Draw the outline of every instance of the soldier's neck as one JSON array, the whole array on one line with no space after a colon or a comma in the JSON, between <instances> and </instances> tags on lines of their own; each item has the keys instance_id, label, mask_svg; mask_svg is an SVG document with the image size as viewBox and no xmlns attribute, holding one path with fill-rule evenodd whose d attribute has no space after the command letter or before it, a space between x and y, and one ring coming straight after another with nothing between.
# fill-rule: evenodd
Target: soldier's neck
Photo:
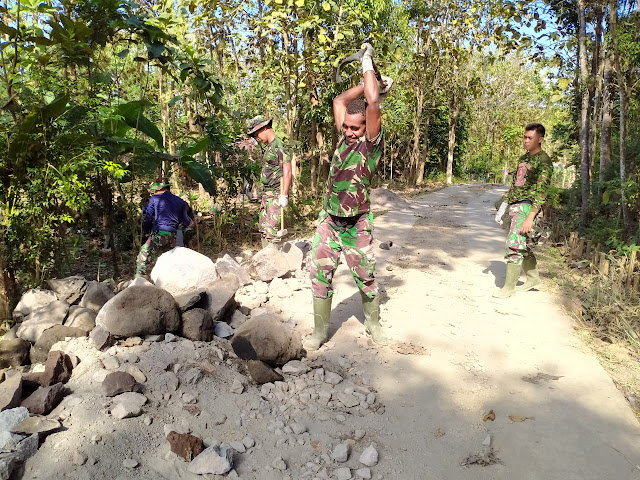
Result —
<instances>
[{"instance_id":1,"label":"soldier's neck","mask_svg":"<svg viewBox=\"0 0 640 480\"><path fill-rule=\"evenodd\" d=\"M535 155L541 151L543 151L542 150L541 146L538 146L538 147L530 151L528 151L529 156L531 156Z\"/></svg>"}]
</instances>

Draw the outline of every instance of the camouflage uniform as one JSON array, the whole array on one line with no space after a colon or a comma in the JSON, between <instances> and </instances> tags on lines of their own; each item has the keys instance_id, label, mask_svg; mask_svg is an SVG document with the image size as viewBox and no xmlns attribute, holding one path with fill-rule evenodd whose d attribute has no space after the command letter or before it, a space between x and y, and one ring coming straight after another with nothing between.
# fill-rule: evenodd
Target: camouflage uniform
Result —
<instances>
[{"instance_id":1,"label":"camouflage uniform","mask_svg":"<svg viewBox=\"0 0 640 480\"><path fill-rule=\"evenodd\" d=\"M281 208L278 204L278 197L280 194L280 183L283 176L283 165L292 161L285 149L284 143L277 136L266 148L263 156L264 164L261 174L260 181L263 193L261 201L261 209L259 217L259 229L263 237L269 240L276 240L279 228L281 212Z\"/></svg>"},{"instance_id":2,"label":"camouflage uniform","mask_svg":"<svg viewBox=\"0 0 640 480\"><path fill-rule=\"evenodd\" d=\"M170 250L176 246L176 233L167 231L153 231L145 243L142 246L136 261L136 276L149 275L155 265L158 257L163 253Z\"/></svg>"},{"instance_id":3,"label":"camouflage uniform","mask_svg":"<svg viewBox=\"0 0 640 480\"><path fill-rule=\"evenodd\" d=\"M344 252L346 261L361 292L371 299L375 298L378 292L374 274L375 268L375 258L373 252L373 217L371 212L369 199L371 180L381 157L384 145L384 134L382 130L377 137L370 141L363 137L352 145L348 145L343 136L334 154L330 170L324 207L319 216L317 230L313 240L311 256L312 262L310 273L314 298L330 298L333 294L332 279L339 262L341 252Z\"/></svg>"},{"instance_id":4,"label":"camouflage uniform","mask_svg":"<svg viewBox=\"0 0 640 480\"><path fill-rule=\"evenodd\" d=\"M517 173L513 179L511 188L505 196L504 202L509 204L508 213L511 219L506 245L505 259L509 263L522 264L523 258L531 254L531 247L537 243L544 234L541 208L546 198L553 169L551 159L543 150L531 156L527 153L520 158ZM539 210L532 229L527 235L521 235L520 231L522 224L532 209Z\"/></svg>"}]
</instances>

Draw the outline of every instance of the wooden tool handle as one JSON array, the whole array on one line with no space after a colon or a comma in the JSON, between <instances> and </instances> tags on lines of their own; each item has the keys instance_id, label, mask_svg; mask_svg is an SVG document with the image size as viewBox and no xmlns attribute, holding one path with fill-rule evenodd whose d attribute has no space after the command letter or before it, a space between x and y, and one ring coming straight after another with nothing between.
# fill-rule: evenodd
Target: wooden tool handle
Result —
<instances>
[{"instance_id":1,"label":"wooden tool handle","mask_svg":"<svg viewBox=\"0 0 640 480\"><path fill-rule=\"evenodd\" d=\"M285 208L281 207L281 230L284 230L284 209ZM284 195L284 180L281 176L280 183L280 191L281 195Z\"/></svg>"}]
</instances>

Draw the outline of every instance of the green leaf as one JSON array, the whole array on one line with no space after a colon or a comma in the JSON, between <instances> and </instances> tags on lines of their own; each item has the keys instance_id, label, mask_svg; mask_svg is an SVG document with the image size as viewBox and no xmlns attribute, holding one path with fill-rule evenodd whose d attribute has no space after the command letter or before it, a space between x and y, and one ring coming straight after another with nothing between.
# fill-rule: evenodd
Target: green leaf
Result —
<instances>
[{"instance_id":1,"label":"green leaf","mask_svg":"<svg viewBox=\"0 0 640 480\"><path fill-rule=\"evenodd\" d=\"M128 49L123 49L123 50L119 52L116 54L119 58L123 59L128 55L130 50Z\"/></svg>"},{"instance_id":2,"label":"green leaf","mask_svg":"<svg viewBox=\"0 0 640 480\"><path fill-rule=\"evenodd\" d=\"M305 3L305 0L296 0L295 3L296 6L299 7L303 7Z\"/></svg>"},{"instance_id":3,"label":"green leaf","mask_svg":"<svg viewBox=\"0 0 640 480\"><path fill-rule=\"evenodd\" d=\"M156 125L148 119L142 114L144 106L142 102L138 101L127 102L116 107L115 114L123 117L123 121L130 127L138 130L154 140L159 148L163 149L163 138L162 134Z\"/></svg>"},{"instance_id":4,"label":"green leaf","mask_svg":"<svg viewBox=\"0 0 640 480\"><path fill-rule=\"evenodd\" d=\"M165 45L163 43L155 42L154 43L146 44L147 48L147 52L148 51L151 58L157 58L162 54L165 49Z\"/></svg>"},{"instance_id":5,"label":"green leaf","mask_svg":"<svg viewBox=\"0 0 640 480\"><path fill-rule=\"evenodd\" d=\"M176 103L182 99L182 96L180 95L176 95L168 102L168 106L172 106L176 104Z\"/></svg>"},{"instance_id":6,"label":"green leaf","mask_svg":"<svg viewBox=\"0 0 640 480\"><path fill-rule=\"evenodd\" d=\"M322 7L324 11L329 11L331 10L331 6L330 3L325 1L322 5Z\"/></svg>"},{"instance_id":7,"label":"green leaf","mask_svg":"<svg viewBox=\"0 0 640 480\"><path fill-rule=\"evenodd\" d=\"M207 193L213 196L216 194L216 187L215 182L208 168L202 164L197 162L191 156L183 156L181 164L183 171L195 181L201 184Z\"/></svg>"},{"instance_id":8,"label":"green leaf","mask_svg":"<svg viewBox=\"0 0 640 480\"><path fill-rule=\"evenodd\" d=\"M192 156L205 150L208 146L210 141L209 137L205 137L194 144L186 148L182 153L183 156Z\"/></svg>"}]
</instances>

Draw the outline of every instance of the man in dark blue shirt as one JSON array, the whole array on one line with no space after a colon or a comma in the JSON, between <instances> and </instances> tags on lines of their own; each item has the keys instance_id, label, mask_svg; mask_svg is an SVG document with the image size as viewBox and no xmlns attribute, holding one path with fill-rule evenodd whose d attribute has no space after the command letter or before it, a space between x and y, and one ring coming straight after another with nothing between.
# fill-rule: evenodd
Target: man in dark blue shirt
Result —
<instances>
[{"instance_id":1,"label":"man in dark blue shirt","mask_svg":"<svg viewBox=\"0 0 640 480\"><path fill-rule=\"evenodd\" d=\"M153 194L143 212L143 231L151 234L142 246L136 261L136 277L149 275L154 266L159 255L175 247L176 243L176 233L179 225L188 226L192 220L188 214L189 206L184 200L170 192L170 184L167 178L162 177L156 179L151 187Z\"/></svg>"}]
</instances>

